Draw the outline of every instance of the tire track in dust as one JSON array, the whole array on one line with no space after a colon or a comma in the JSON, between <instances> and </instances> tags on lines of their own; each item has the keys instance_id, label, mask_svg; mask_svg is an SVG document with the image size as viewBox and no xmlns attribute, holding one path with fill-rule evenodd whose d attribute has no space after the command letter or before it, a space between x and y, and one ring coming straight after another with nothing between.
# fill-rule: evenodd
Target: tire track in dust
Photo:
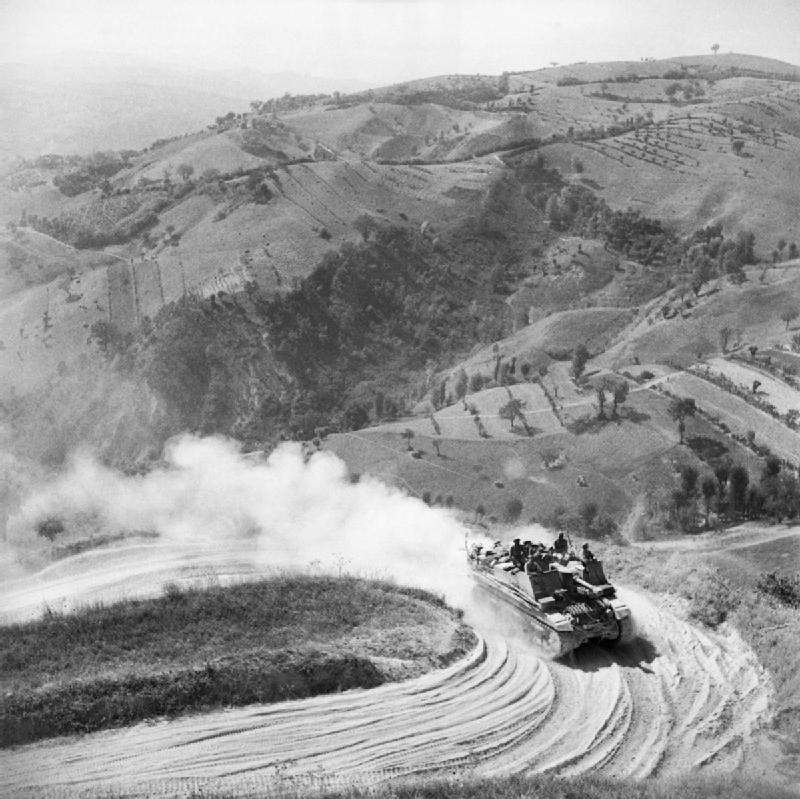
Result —
<instances>
[{"instance_id":1,"label":"tire track in dust","mask_svg":"<svg viewBox=\"0 0 800 799\"><path fill-rule=\"evenodd\" d=\"M406 682L308 699L194 715L84 736L38 743L0 752L1 795L78 795L110 790L145 795L183 795L204 788L278 795L281 787L328 788L352 784L367 785L390 778L457 769L484 776L524 772L569 776L588 772L619 778L675 774L702 767L725 772L740 765L756 744L757 732L764 722L771 695L770 680L736 633L712 633L693 627L652 598L629 590L620 592L633 608L641 636L628 647L614 652L593 646L577 651L569 662L547 661L531 644L522 618L500 618L480 603L470 619L482 638L469 657L452 666ZM163 584L165 573L176 577L206 574L215 560L209 551L197 558L177 549L159 560L149 584L143 577L140 553L132 553L114 573L116 578L145 590ZM47 573L59 590L82 592L91 580L58 566ZM230 552L217 565L228 579L254 574L240 553ZM3 595L20 614L35 592L21 581ZM108 556L97 556L92 564L110 574ZM498 631L499 620L512 625Z\"/></svg>"}]
</instances>

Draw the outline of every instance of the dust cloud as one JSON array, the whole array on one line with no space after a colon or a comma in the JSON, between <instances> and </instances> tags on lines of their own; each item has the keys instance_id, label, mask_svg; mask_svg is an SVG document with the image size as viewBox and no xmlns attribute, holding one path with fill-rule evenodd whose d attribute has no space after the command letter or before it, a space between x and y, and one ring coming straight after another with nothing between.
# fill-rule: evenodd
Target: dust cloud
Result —
<instances>
[{"instance_id":1,"label":"dust cloud","mask_svg":"<svg viewBox=\"0 0 800 799\"><path fill-rule=\"evenodd\" d=\"M159 539L141 556L158 563L153 547L214 550L249 558L262 572L271 568L327 571L393 579L444 594L453 604L464 604L471 589L464 563L465 527L447 510L427 507L423 502L369 477L353 482L343 461L328 452L304 453L300 445L283 444L267 457L243 455L235 442L218 437L202 438L186 435L168 442L162 465L144 475L129 476L107 468L89 454L77 454L62 474L31 492L9 523L9 540L20 546L36 537L36 526L42 519L57 518L64 522L66 536L79 527L84 537L93 531L157 533ZM80 558L73 558L69 568L81 569Z\"/></svg>"}]
</instances>

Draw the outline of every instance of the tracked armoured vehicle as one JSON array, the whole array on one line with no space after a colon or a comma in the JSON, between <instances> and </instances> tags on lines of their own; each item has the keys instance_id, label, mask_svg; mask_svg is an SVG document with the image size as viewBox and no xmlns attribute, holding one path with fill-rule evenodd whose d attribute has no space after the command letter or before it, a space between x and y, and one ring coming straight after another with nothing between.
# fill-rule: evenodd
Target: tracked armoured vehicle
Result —
<instances>
[{"instance_id":1,"label":"tracked armoured vehicle","mask_svg":"<svg viewBox=\"0 0 800 799\"><path fill-rule=\"evenodd\" d=\"M593 559L584 562L574 557L553 558L546 554L540 558L531 558L522 569L512 561L507 550L497 548L483 552L479 545L468 551L468 562L474 578L483 589L515 607L531 620L535 636L544 647L556 656L564 655L586 642L593 641L612 646L632 640L636 634L629 607L617 597L615 588L606 579L601 562Z\"/></svg>"}]
</instances>

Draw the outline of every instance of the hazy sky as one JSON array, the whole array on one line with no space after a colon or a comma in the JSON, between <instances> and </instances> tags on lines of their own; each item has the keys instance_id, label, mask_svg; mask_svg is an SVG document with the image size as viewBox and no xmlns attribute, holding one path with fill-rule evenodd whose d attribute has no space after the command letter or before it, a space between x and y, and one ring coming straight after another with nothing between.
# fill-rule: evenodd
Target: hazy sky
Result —
<instances>
[{"instance_id":1,"label":"hazy sky","mask_svg":"<svg viewBox=\"0 0 800 799\"><path fill-rule=\"evenodd\" d=\"M552 61L563 63L704 53L717 41L723 51L747 52L800 63L800 0L446 0L153 0L0 0L0 61L14 61L75 48L111 52L125 52L198 67L223 68L249 66L270 72L288 70L341 78L358 78L373 84L449 72L490 73L543 66Z\"/></svg>"}]
</instances>

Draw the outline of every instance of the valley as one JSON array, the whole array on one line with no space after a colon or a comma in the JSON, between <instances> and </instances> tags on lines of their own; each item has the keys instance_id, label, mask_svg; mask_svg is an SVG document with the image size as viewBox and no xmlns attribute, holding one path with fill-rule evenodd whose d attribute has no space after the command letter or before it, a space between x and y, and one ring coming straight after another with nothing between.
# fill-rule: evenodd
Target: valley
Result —
<instances>
[{"instance_id":1,"label":"valley","mask_svg":"<svg viewBox=\"0 0 800 799\"><path fill-rule=\"evenodd\" d=\"M134 724L4 747L3 795L304 795L451 779L537 778L621 780L627 790L663 789L693 772L713 782L732 772L779 796L799 787L800 684L793 669L798 638L800 471L800 67L777 60L714 50L710 55L564 65L492 75L445 75L366 89L259 96L144 145L140 137L76 154L60 147L19 150L0 167L0 527L0 617L6 629L98 604L152 600L186 589L234 594L237 586L298 572L317 580L382 580L420 587L464 612L478 643L445 664L433 611L396 646L343 611L346 640L390 675L385 685L281 701L227 699L166 720L156 709ZM640 635L614 652L590 645L554 661L533 644L525 618L486 608L462 572L465 541L525 536L550 541L557 530L599 552L634 612ZM71 680L54 672L25 687L35 694L57 679ZM222 668L215 649L190 668Z\"/></svg>"}]
</instances>

